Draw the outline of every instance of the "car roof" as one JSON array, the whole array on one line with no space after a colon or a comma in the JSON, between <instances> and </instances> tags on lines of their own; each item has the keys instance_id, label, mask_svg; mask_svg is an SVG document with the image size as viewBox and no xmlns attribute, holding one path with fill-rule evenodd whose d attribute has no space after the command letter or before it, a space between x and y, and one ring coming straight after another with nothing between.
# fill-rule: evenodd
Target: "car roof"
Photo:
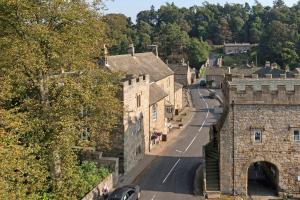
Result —
<instances>
[{"instance_id":1,"label":"car roof","mask_svg":"<svg viewBox=\"0 0 300 200\"><path fill-rule=\"evenodd\" d=\"M126 193L130 190L135 189L134 187L130 186L123 186L125 187L118 188L112 192L110 196L108 197L113 198L120 198Z\"/></svg>"}]
</instances>

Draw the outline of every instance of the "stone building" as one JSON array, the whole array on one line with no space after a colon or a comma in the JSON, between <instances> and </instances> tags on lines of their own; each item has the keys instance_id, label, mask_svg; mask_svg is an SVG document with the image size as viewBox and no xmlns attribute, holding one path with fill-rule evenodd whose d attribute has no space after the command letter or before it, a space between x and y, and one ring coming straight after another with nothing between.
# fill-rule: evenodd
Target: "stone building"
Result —
<instances>
[{"instance_id":1,"label":"stone building","mask_svg":"<svg viewBox=\"0 0 300 200\"><path fill-rule=\"evenodd\" d=\"M227 54L237 54L244 53L250 50L251 48L251 44L249 43L224 43L224 53Z\"/></svg>"},{"instance_id":2,"label":"stone building","mask_svg":"<svg viewBox=\"0 0 300 200\"><path fill-rule=\"evenodd\" d=\"M176 114L180 112L183 108L185 106L183 102L184 102L183 97L184 99L183 94L183 85L179 84L180 83L175 82L175 112Z\"/></svg>"},{"instance_id":3,"label":"stone building","mask_svg":"<svg viewBox=\"0 0 300 200\"><path fill-rule=\"evenodd\" d=\"M259 78L255 74L252 78L228 78L223 89L225 101L223 115L216 126L215 137L210 143L205 146L205 158L206 162L205 179L205 191L209 194L210 191L219 191L226 194L259 195L257 189L264 190L264 195L269 194L276 195L300 195L300 86L300 78L288 78L284 75L280 78L271 78L271 74L266 76L270 78Z\"/></svg>"},{"instance_id":4,"label":"stone building","mask_svg":"<svg viewBox=\"0 0 300 200\"><path fill-rule=\"evenodd\" d=\"M206 80L208 84L209 87L214 88L222 88L225 78L225 74L228 73L232 74L233 77L252 77L252 74L256 74L261 78L266 78L268 74L269 75L272 75L273 78L280 78L284 73L287 78L295 77L294 76L295 72L283 70L279 68L268 66L270 67L217 67L208 67L206 70Z\"/></svg>"},{"instance_id":5,"label":"stone building","mask_svg":"<svg viewBox=\"0 0 300 200\"><path fill-rule=\"evenodd\" d=\"M187 86L192 84L195 83L196 77L196 75L195 70L190 67L189 64L183 61L180 63L172 64L168 64L169 67L174 71L175 75L175 82L179 83L184 86Z\"/></svg>"},{"instance_id":6,"label":"stone building","mask_svg":"<svg viewBox=\"0 0 300 200\"><path fill-rule=\"evenodd\" d=\"M121 101L122 101L124 108L123 120L119 132L114 140L114 145L109 153L110 156L115 156L120 158L120 168L122 173L125 173L132 169L145 153L149 152L155 144L161 140L163 135L168 134L168 122L173 116L175 104L175 91L174 72L156 55L151 52L145 53L135 53L133 44L129 49L129 54L113 56L108 56L106 49L104 60L102 64L103 67L113 72L119 72L123 74L124 78L122 82L123 88Z\"/></svg>"}]
</instances>

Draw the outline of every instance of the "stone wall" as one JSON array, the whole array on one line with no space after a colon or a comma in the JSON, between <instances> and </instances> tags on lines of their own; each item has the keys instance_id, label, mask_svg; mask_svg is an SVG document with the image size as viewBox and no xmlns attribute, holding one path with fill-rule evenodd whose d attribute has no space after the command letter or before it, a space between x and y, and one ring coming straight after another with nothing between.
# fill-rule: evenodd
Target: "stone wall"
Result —
<instances>
[{"instance_id":1,"label":"stone wall","mask_svg":"<svg viewBox=\"0 0 300 200\"><path fill-rule=\"evenodd\" d=\"M206 75L206 80L209 84L210 81L212 83L211 87L214 88L221 88L225 78L225 75Z\"/></svg>"},{"instance_id":2,"label":"stone wall","mask_svg":"<svg viewBox=\"0 0 300 200\"><path fill-rule=\"evenodd\" d=\"M168 131L165 125L166 124L165 111L165 99L163 99L158 102L150 107L150 135L153 135L155 131L163 134L167 134ZM156 116L157 116L155 120L153 117L153 112L154 106L156 106L156 110L157 112ZM151 141L150 148L150 150L153 146L152 142Z\"/></svg>"},{"instance_id":3,"label":"stone wall","mask_svg":"<svg viewBox=\"0 0 300 200\"><path fill-rule=\"evenodd\" d=\"M175 82L174 75L171 75L163 79L156 82L156 84L160 86L168 95L169 96L165 99L167 100L173 105L175 105Z\"/></svg>"},{"instance_id":4,"label":"stone wall","mask_svg":"<svg viewBox=\"0 0 300 200\"><path fill-rule=\"evenodd\" d=\"M300 143L294 142L293 139L293 129L288 127L296 125L300 130L300 122L299 118L300 114L300 105L280 105L276 106L270 105L236 105L235 108L234 122L235 136L234 140L235 142L235 190L239 193L246 193L247 189L247 175L248 167L253 163L259 161L266 161L275 165L279 171L279 189L283 191L287 191L291 193L295 193L299 192L300 182L296 182L297 178L300 174ZM254 140L254 136L253 129L262 129L262 142L257 144Z\"/></svg>"},{"instance_id":5,"label":"stone wall","mask_svg":"<svg viewBox=\"0 0 300 200\"><path fill-rule=\"evenodd\" d=\"M180 112L183 108L183 89L181 88L179 89L175 92L175 109L179 110Z\"/></svg>"},{"instance_id":6,"label":"stone wall","mask_svg":"<svg viewBox=\"0 0 300 200\"><path fill-rule=\"evenodd\" d=\"M294 130L300 130L300 79L288 79L284 80L264 79L237 79L230 82L225 97L227 96L226 105L229 111L224 124L220 132L220 180L222 193L232 193L233 191L239 194L247 194L248 167L252 164L259 161L264 161L275 165L278 171L278 192L284 192L292 194L300 193L300 182L296 180L300 173L300 143L293 141L293 136ZM254 130L262 130L262 138L261 142L254 142Z\"/></svg>"},{"instance_id":7,"label":"stone wall","mask_svg":"<svg viewBox=\"0 0 300 200\"><path fill-rule=\"evenodd\" d=\"M123 91L124 114L123 118L124 134L124 143L119 145L122 145L124 149L124 173L126 173L134 167L137 163L145 154L148 149L149 141L149 76L147 75L128 81L124 82ZM140 106L137 102L140 95Z\"/></svg>"},{"instance_id":8,"label":"stone wall","mask_svg":"<svg viewBox=\"0 0 300 200\"><path fill-rule=\"evenodd\" d=\"M108 177L107 177L100 183L91 191L82 198L82 200L90 200L101 199L102 195L103 195L103 191L102 191L105 186L107 186L109 189L109 191L112 191L114 183L113 182L113 177L111 173Z\"/></svg>"}]
</instances>

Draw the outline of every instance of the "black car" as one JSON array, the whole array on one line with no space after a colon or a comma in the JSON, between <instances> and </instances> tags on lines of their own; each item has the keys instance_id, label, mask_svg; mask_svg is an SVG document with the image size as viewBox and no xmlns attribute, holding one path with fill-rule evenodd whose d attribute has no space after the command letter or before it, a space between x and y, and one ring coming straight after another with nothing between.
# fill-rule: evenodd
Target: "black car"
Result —
<instances>
[{"instance_id":1,"label":"black car","mask_svg":"<svg viewBox=\"0 0 300 200\"><path fill-rule=\"evenodd\" d=\"M114 191L108 196L108 200L138 200L140 197L140 187L138 186L123 186L125 187L118 188Z\"/></svg>"},{"instance_id":2,"label":"black car","mask_svg":"<svg viewBox=\"0 0 300 200\"><path fill-rule=\"evenodd\" d=\"M204 80L200 80L200 84L198 84L202 87L206 87L206 81Z\"/></svg>"}]
</instances>

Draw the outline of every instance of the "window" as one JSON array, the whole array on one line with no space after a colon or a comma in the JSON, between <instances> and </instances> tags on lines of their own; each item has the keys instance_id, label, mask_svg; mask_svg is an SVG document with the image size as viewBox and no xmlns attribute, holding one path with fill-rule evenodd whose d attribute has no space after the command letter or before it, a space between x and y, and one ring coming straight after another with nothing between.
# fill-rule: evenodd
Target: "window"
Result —
<instances>
[{"instance_id":1,"label":"window","mask_svg":"<svg viewBox=\"0 0 300 200\"><path fill-rule=\"evenodd\" d=\"M300 134L299 130L295 130L294 133L294 141L296 142L300 142Z\"/></svg>"},{"instance_id":2,"label":"window","mask_svg":"<svg viewBox=\"0 0 300 200\"><path fill-rule=\"evenodd\" d=\"M136 99L137 101L137 107L140 107L141 105L141 95L139 95L141 94L137 95Z\"/></svg>"},{"instance_id":3,"label":"window","mask_svg":"<svg viewBox=\"0 0 300 200\"><path fill-rule=\"evenodd\" d=\"M155 121L157 120L157 104L154 104L152 107L152 120Z\"/></svg>"},{"instance_id":4,"label":"window","mask_svg":"<svg viewBox=\"0 0 300 200\"><path fill-rule=\"evenodd\" d=\"M262 141L262 131L260 130L255 130L254 133L254 141L257 143L261 143Z\"/></svg>"}]
</instances>

